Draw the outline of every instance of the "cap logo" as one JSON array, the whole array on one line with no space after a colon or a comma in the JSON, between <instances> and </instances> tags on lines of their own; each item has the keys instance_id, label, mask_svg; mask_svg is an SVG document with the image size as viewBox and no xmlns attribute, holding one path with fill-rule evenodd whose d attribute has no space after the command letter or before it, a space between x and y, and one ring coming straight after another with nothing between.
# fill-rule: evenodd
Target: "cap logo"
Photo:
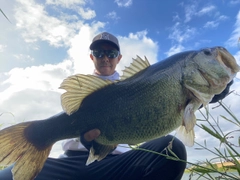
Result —
<instances>
[{"instance_id":1,"label":"cap logo","mask_svg":"<svg viewBox=\"0 0 240 180\"><path fill-rule=\"evenodd\" d=\"M109 34L104 33L104 34L101 35L100 39L103 39L110 40Z\"/></svg>"}]
</instances>

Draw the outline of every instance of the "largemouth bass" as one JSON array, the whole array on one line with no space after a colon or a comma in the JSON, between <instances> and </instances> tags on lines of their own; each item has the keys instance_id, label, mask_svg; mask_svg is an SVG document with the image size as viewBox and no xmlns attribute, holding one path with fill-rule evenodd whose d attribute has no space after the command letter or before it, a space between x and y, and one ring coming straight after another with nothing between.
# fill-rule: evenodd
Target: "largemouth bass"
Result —
<instances>
[{"instance_id":1,"label":"largemouth bass","mask_svg":"<svg viewBox=\"0 0 240 180\"><path fill-rule=\"evenodd\" d=\"M124 70L120 81L113 82L107 81L91 75L74 75L69 77L63 81L60 88L67 90L61 95L62 104L64 111L56 115L44 120L30 121L11 126L0 131L0 165L8 165L15 162L12 172L14 179L21 180L28 180L33 179L41 170L50 152L52 146L56 141L68 138L79 137L89 130L97 128L101 131L100 136L94 140L92 146L87 164L97 160L101 160L118 144L136 144L166 135L168 133L178 128L178 133L185 144L191 146L194 142L194 126L196 123L195 112L201 105L206 106L216 94L220 94L238 73L240 68L233 56L225 49L221 47L215 47L213 48L208 48L197 51L190 51L179 53L155 64L151 65L147 61L137 57L129 67Z\"/></svg>"}]
</instances>

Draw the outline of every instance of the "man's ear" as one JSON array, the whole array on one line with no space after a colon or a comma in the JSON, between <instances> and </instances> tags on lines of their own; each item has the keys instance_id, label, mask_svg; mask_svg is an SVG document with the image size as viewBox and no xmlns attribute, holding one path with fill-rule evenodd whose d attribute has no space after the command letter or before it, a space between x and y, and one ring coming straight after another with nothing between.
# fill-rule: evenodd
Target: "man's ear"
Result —
<instances>
[{"instance_id":1,"label":"man's ear","mask_svg":"<svg viewBox=\"0 0 240 180\"><path fill-rule=\"evenodd\" d=\"M90 54L90 57L93 61L93 56L94 55Z\"/></svg>"},{"instance_id":2,"label":"man's ear","mask_svg":"<svg viewBox=\"0 0 240 180\"><path fill-rule=\"evenodd\" d=\"M122 57L121 53L118 57L118 63L119 63Z\"/></svg>"}]
</instances>

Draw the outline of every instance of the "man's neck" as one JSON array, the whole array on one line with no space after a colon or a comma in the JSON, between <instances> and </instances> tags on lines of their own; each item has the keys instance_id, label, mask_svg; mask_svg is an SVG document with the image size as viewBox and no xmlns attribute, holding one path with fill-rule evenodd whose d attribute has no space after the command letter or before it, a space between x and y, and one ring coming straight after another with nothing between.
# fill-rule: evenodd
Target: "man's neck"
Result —
<instances>
[{"instance_id":1,"label":"man's neck","mask_svg":"<svg viewBox=\"0 0 240 180\"><path fill-rule=\"evenodd\" d=\"M119 73L115 71L112 75L106 76L97 74L95 70L93 73L93 75L97 76L102 79L107 80L114 81L115 80L119 80Z\"/></svg>"}]
</instances>

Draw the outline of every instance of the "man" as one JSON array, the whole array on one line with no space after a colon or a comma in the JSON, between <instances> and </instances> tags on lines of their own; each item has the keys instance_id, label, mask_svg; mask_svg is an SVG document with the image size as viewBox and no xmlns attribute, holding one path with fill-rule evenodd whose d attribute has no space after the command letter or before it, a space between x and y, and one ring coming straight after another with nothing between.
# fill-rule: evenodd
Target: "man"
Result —
<instances>
[{"instance_id":1,"label":"man","mask_svg":"<svg viewBox=\"0 0 240 180\"><path fill-rule=\"evenodd\" d=\"M121 59L122 57L118 40L116 37L108 33L104 32L105 33L101 33L94 38L92 43L90 46L90 50L92 50L92 53L90 54L90 58L93 62L95 67L93 74L94 75L99 77L105 80L107 79L112 81L117 80L119 80L119 73L115 70L117 65ZM82 142L83 140L84 146L80 143L79 138L77 139L70 139L63 142L63 150L65 151L65 155L68 156L78 155L78 151L87 151L86 146L88 146L88 150L89 149L91 144L87 145L87 143L87 142L92 140L96 138L96 137L100 135L100 131L97 129L93 129L84 135L84 138L81 138ZM112 153L122 153L120 152L125 151L129 150L128 146L126 144L125 147L118 146L116 150ZM110 56L115 57L113 58L109 58ZM104 55L107 54L109 55Z\"/></svg>"}]
</instances>

